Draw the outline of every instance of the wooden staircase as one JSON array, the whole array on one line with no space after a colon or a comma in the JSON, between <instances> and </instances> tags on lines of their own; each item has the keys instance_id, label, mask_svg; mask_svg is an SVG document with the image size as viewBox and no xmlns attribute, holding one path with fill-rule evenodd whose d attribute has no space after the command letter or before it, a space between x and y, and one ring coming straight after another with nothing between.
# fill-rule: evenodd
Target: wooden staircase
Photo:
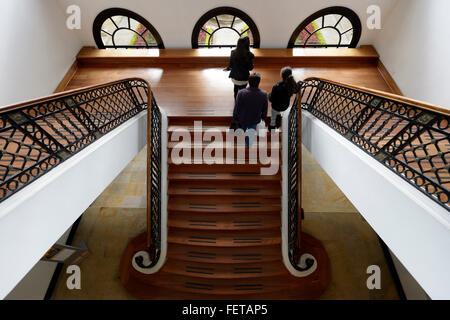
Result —
<instances>
[{"instance_id":1,"label":"wooden staircase","mask_svg":"<svg viewBox=\"0 0 450 320\"><path fill-rule=\"evenodd\" d=\"M193 138L193 122L171 118L169 125L168 249L167 260L159 272L149 275L143 274L134 269L131 264L132 257L137 251L145 250L146 233L141 234L129 243L121 262L121 279L126 289L134 296L144 299L300 299L317 298L324 292L330 280L330 270L327 256L321 244L310 236L302 234L302 243L308 252L314 255L318 262L318 269L308 277L298 278L291 275L283 264L281 246L281 167L276 175L266 176L260 174L261 164L249 164L248 160L243 164L204 164L199 163L175 165L170 158L171 152L176 143L170 142L170 132L182 128L190 131ZM225 138L230 118L215 118L203 120L203 129L216 130ZM232 148L236 155L236 147L221 143L224 157L228 148ZM280 142L275 147L275 152L281 153ZM245 158L250 156L247 150Z\"/></svg>"}]
</instances>

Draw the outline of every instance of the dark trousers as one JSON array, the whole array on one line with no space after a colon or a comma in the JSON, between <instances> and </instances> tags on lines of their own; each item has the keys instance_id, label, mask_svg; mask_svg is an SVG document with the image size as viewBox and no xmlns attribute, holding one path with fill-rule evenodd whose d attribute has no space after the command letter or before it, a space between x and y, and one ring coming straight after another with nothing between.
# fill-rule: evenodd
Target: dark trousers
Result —
<instances>
[{"instance_id":1,"label":"dark trousers","mask_svg":"<svg viewBox=\"0 0 450 320\"><path fill-rule=\"evenodd\" d=\"M252 146L254 139L254 133L256 133L257 125L251 125L249 126L243 126L242 128L246 134L245 138L245 142L248 149L249 148ZM247 132L248 130L252 130L254 132Z\"/></svg>"},{"instance_id":2,"label":"dark trousers","mask_svg":"<svg viewBox=\"0 0 450 320\"><path fill-rule=\"evenodd\" d=\"M239 90L244 89L248 86L247 85L237 86L239 85L234 85L234 99L236 100L237 95Z\"/></svg>"}]
</instances>

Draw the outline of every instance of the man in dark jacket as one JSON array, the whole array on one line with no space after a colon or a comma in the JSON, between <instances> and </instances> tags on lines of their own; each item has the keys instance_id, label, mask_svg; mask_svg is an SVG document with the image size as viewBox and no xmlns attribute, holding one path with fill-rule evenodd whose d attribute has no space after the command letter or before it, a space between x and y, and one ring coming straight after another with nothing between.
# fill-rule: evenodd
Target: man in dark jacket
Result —
<instances>
[{"instance_id":1,"label":"man in dark jacket","mask_svg":"<svg viewBox=\"0 0 450 320\"><path fill-rule=\"evenodd\" d=\"M268 105L268 99L267 94L265 91L258 88L261 78L259 73L252 73L249 77L249 87L245 89L240 90L237 95L233 116L234 120L238 122L240 126L244 131L249 130L246 140L247 146L252 146L254 135L256 132L256 128L259 123L266 120Z\"/></svg>"}]
</instances>

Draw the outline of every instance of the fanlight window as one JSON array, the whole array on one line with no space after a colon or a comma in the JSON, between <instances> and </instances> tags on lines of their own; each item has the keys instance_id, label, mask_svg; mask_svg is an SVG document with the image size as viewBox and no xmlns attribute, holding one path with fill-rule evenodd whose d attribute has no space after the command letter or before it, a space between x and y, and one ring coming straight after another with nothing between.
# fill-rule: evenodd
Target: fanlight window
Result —
<instances>
[{"instance_id":1,"label":"fanlight window","mask_svg":"<svg viewBox=\"0 0 450 320\"><path fill-rule=\"evenodd\" d=\"M164 46L160 36L154 27L145 19L139 15L129 10L117 8L112 8L101 12L95 19L93 28L94 36L98 49L113 48L164 48Z\"/></svg>"},{"instance_id":2,"label":"fanlight window","mask_svg":"<svg viewBox=\"0 0 450 320\"><path fill-rule=\"evenodd\" d=\"M226 7L222 7L211 10L201 17L195 26L192 37L192 48L235 47L238 40L242 36L249 36L252 47L259 48L260 41L258 29L250 17L238 9Z\"/></svg>"},{"instance_id":3,"label":"fanlight window","mask_svg":"<svg viewBox=\"0 0 450 320\"><path fill-rule=\"evenodd\" d=\"M296 30L291 37L288 47L291 48L296 47L313 48L342 47L356 47L361 35L361 22L357 14L348 8L340 7L330 7L317 12L306 19Z\"/></svg>"}]
</instances>

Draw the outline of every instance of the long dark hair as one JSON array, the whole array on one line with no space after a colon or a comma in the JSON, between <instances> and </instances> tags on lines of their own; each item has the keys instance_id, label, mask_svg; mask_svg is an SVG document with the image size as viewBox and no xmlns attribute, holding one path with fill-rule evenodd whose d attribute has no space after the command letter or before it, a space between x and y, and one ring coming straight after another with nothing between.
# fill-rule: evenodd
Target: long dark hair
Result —
<instances>
[{"instance_id":1,"label":"long dark hair","mask_svg":"<svg viewBox=\"0 0 450 320\"><path fill-rule=\"evenodd\" d=\"M284 84L287 89L288 93L290 96L296 92L297 85L294 78L292 74L292 68L290 67L286 67L282 68L280 73L283 80Z\"/></svg>"},{"instance_id":2,"label":"long dark hair","mask_svg":"<svg viewBox=\"0 0 450 320\"><path fill-rule=\"evenodd\" d=\"M233 50L234 56L236 60L240 63L244 64L250 61L250 38L247 36L243 36L238 39L237 45L235 50Z\"/></svg>"}]
</instances>

